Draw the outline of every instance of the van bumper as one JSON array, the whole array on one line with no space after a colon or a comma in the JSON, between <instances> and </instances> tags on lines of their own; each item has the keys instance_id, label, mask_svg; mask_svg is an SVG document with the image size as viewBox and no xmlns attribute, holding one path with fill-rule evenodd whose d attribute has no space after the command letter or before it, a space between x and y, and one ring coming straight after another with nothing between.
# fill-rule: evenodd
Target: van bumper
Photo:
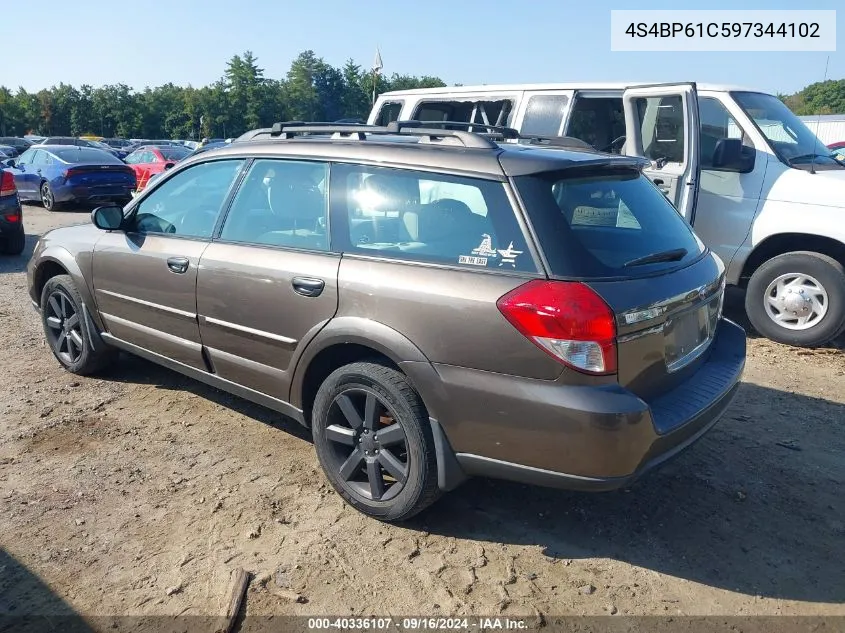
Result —
<instances>
[{"instance_id":1,"label":"van bumper","mask_svg":"<svg viewBox=\"0 0 845 633\"><path fill-rule=\"evenodd\" d=\"M446 440L437 452L448 451L447 461L458 465L440 485L448 490L463 476L483 476L545 486L579 490L604 491L626 486L651 469L680 453L713 427L731 403L740 384L746 356L745 332L741 327L723 318L705 361L691 377L676 388L647 402L616 384L592 386L571 386L552 381L526 379L449 366L434 366L442 383L422 396L431 407Z\"/></svg>"}]
</instances>

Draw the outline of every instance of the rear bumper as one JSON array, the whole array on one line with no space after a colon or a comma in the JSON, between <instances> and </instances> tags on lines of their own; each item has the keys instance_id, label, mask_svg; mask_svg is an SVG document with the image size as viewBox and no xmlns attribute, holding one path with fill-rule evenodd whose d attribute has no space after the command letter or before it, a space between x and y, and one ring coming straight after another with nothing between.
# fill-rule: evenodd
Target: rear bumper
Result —
<instances>
[{"instance_id":1,"label":"rear bumper","mask_svg":"<svg viewBox=\"0 0 845 633\"><path fill-rule=\"evenodd\" d=\"M59 202L84 202L93 203L127 199L131 198L134 186L125 185L110 185L108 186L100 186L86 187L82 186L70 187L66 187L55 191L56 200Z\"/></svg>"},{"instance_id":2,"label":"rear bumper","mask_svg":"<svg viewBox=\"0 0 845 633\"><path fill-rule=\"evenodd\" d=\"M445 384L433 391L449 396L438 400L437 393L431 394L433 408L464 475L485 476L533 484L581 490L608 490L627 485L645 472L675 456L706 433L718 421L736 394L745 364L745 332L738 325L722 319L707 358L696 373L673 390L648 403L617 385L571 386L553 382L523 379L460 368L440 366L436 368Z\"/></svg>"}]
</instances>

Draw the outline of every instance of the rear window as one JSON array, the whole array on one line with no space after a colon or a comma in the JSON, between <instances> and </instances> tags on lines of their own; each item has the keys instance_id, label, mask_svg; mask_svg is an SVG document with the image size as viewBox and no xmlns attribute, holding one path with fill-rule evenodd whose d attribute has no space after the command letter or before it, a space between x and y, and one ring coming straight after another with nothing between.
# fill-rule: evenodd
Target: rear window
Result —
<instances>
[{"instance_id":1,"label":"rear window","mask_svg":"<svg viewBox=\"0 0 845 633\"><path fill-rule=\"evenodd\" d=\"M558 276L588 278L647 275L656 271L684 266L698 257L705 248L687 223L654 185L638 171L627 168L615 169L577 168L516 178L516 183L553 274ZM646 256L663 254L666 260L652 263L636 262Z\"/></svg>"},{"instance_id":2,"label":"rear window","mask_svg":"<svg viewBox=\"0 0 845 633\"><path fill-rule=\"evenodd\" d=\"M114 164L122 164L122 162L107 151L93 148L82 147L72 148L51 151L53 154L66 163L91 163Z\"/></svg>"},{"instance_id":3,"label":"rear window","mask_svg":"<svg viewBox=\"0 0 845 633\"><path fill-rule=\"evenodd\" d=\"M166 147L158 148L163 157L167 160L180 160L188 155L191 151L186 148L181 148L173 146L171 147Z\"/></svg>"}]
</instances>

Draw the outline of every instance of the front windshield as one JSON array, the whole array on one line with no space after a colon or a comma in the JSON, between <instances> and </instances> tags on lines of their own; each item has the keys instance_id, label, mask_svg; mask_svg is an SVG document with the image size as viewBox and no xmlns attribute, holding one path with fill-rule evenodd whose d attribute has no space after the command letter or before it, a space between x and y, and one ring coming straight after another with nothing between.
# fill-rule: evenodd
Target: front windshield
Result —
<instances>
[{"instance_id":1,"label":"front windshield","mask_svg":"<svg viewBox=\"0 0 845 633\"><path fill-rule=\"evenodd\" d=\"M808 164L814 162L819 165L837 164L830 156L831 152L781 100L774 96L766 94L749 92L733 92L732 95L746 113L754 122L781 160L790 165Z\"/></svg>"}]
</instances>

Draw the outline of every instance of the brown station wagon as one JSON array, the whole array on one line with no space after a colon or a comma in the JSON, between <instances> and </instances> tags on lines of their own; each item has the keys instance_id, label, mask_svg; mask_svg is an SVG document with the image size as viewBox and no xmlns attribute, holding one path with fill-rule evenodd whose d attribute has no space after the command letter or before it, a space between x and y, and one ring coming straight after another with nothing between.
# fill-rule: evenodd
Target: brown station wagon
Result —
<instances>
[{"instance_id":1,"label":"brown station wagon","mask_svg":"<svg viewBox=\"0 0 845 633\"><path fill-rule=\"evenodd\" d=\"M604 490L621 487L693 442L712 427L734 397L746 361L744 330L722 317L725 269L642 171L642 161L570 147L549 147L493 129L482 135L412 121L384 126L277 124L177 165L125 207L100 207L92 213L93 224L52 230L38 242L28 268L29 291L53 353L66 370L83 375L104 369L122 349L280 412L311 428L319 460L331 484L353 507L380 520L410 518L469 476L488 476L573 489Z\"/></svg>"}]
</instances>

